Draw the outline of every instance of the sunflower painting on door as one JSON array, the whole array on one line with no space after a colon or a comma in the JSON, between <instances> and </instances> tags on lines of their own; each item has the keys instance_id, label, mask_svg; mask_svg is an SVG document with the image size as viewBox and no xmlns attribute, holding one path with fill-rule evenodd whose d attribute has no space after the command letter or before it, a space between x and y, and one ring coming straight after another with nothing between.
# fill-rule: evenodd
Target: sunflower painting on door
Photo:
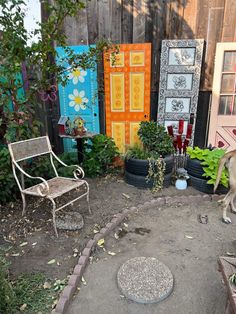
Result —
<instances>
[{"instance_id":1,"label":"sunflower painting on door","mask_svg":"<svg viewBox=\"0 0 236 314\"><path fill-rule=\"evenodd\" d=\"M66 51L61 47L57 47L57 63L60 64L63 62L63 66L67 67L68 71L66 74L68 78L66 86L59 84L58 91L59 89L60 112L61 116L67 116L72 122L78 114L85 122L87 130L91 132L95 132L99 133L99 121L98 102L97 73L95 69L87 69L85 70L80 67L74 68L72 72L69 65L65 63ZM64 143L64 151L71 151L75 150L76 141L69 139L63 139ZM89 46L70 46L74 53L79 54L89 51Z\"/></svg>"}]
</instances>

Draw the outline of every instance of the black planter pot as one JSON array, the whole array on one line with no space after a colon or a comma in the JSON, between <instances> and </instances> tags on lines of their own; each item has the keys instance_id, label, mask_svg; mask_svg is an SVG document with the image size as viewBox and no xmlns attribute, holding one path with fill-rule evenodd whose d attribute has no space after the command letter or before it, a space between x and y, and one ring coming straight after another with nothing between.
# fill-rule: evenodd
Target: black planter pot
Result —
<instances>
[{"instance_id":1,"label":"black planter pot","mask_svg":"<svg viewBox=\"0 0 236 314\"><path fill-rule=\"evenodd\" d=\"M127 171L125 171L125 182L136 187L141 188L152 188L153 186L153 179L147 181L146 176L137 175L130 173ZM171 183L172 172L168 174L167 173L164 177L163 187L169 187Z\"/></svg>"},{"instance_id":2,"label":"black planter pot","mask_svg":"<svg viewBox=\"0 0 236 314\"><path fill-rule=\"evenodd\" d=\"M148 174L149 164L148 160L143 160L131 158L125 160L125 170L130 173L143 176L147 176ZM168 156L164 158L165 164L165 174L168 174L172 172L174 163L174 157L172 156Z\"/></svg>"},{"instance_id":3,"label":"black planter pot","mask_svg":"<svg viewBox=\"0 0 236 314\"><path fill-rule=\"evenodd\" d=\"M201 162L203 162L197 159L192 159L188 158L187 161L186 165L186 169L189 175L190 175L197 178L202 178L202 176L204 173L203 166L202 168Z\"/></svg>"},{"instance_id":4,"label":"black planter pot","mask_svg":"<svg viewBox=\"0 0 236 314\"><path fill-rule=\"evenodd\" d=\"M189 175L190 177L190 182L191 186L200 191L204 193L210 194L214 194L213 188L215 187L211 184L207 184L207 180L205 179L199 178ZM224 185L219 185L215 193L218 194L225 194L227 193L229 189L223 186Z\"/></svg>"},{"instance_id":5,"label":"black planter pot","mask_svg":"<svg viewBox=\"0 0 236 314\"><path fill-rule=\"evenodd\" d=\"M148 160L143 160L131 158L125 160L125 180L128 184L141 188L152 188L153 186L153 180L151 180L147 182L146 178L148 174L149 164ZM170 185L171 181L172 172L174 163L174 157L172 156L168 156L164 158L165 164L165 173L163 185L164 187L168 187Z\"/></svg>"},{"instance_id":6,"label":"black planter pot","mask_svg":"<svg viewBox=\"0 0 236 314\"><path fill-rule=\"evenodd\" d=\"M210 184L207 184L208 179L207 178L201 176L205 173L201 164L202 161L195 159L189 159L191 158L187 159L186 169L190 177L189 182L190 185L194 188L204 193L209 194L214 194L214 186ZM229 189L224 187L223 185L219 185L215 193L218 194L225 194L227 193Z\"/></svg>"}]
</instances>

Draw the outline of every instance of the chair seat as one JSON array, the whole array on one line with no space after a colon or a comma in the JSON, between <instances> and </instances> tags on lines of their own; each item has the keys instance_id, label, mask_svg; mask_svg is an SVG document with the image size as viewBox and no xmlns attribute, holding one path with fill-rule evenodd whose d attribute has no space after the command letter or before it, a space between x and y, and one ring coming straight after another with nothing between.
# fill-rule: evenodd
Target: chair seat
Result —
<instances>
[{"instance_id":1,"label":"chair seat","mask_svg":"<svg viewBox=\"0 0 236 314\"><path fill-rule=\"evenodd\" d=\"M51 198L53 199L62 195L68 192L85 184L87 182L84 180L78 180L70 178L60 177L55 177L53 178L47 181L47 182L49 186L49 194L46 195L47 198ZM41 196L38 191L39 187L40 189L40 184L37 184L22 191L23 193L41 197Z\"/></svg>"}]
</instances>

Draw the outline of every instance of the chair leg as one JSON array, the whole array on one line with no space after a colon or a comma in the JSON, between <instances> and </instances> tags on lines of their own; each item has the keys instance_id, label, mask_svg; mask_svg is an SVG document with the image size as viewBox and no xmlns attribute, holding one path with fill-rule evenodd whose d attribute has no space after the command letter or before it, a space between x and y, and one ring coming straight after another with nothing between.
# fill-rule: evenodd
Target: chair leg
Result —
<instances>
[{"instance_id":1,"label":"chair leg","mask_svg":"<svg viewBox=\"0 0 236 314\"><path fill-rule=\"evenodd\" d=\"M87 196L86 196L88 205L88 209L90 216L92 214L90 206L89 197L89 186L87 182L85 182L85 183L87 187Z\"/></svg>"},{"instance_id":2,"label":"chair leg","mask_svg":"<svg viewBox=\"0 0 236 314\"><path fill-rule=\"evenodd\" d=\"M24 216L26 211L26 200L25 195L26 194L22 193L21 194L23 205L22 216Z\"/></svg>"},{"instance_id":3,"label":"chair leg","mask_svg":"<svg viewBox=\"0 0 236 314\"><path fill-rule=\"evenodd\" d=\"M51 201L53 206L52 211L53 225L56 236L58 239L58 234L56 224L56 215L55 211L56 209L56 205L54 200L50 198L50 202Z\"/></svg>"},{"instance_id":4,"label":"chair leg","mask_svg":"<svg viewBox=\"0 0 236 314\"><path fill-rule=\"evenodd\" d=\"M92 214L90 206L89 198L89 194L88 192L87 197L88 209L90 216Z\"/></svg>"}]
</instances>

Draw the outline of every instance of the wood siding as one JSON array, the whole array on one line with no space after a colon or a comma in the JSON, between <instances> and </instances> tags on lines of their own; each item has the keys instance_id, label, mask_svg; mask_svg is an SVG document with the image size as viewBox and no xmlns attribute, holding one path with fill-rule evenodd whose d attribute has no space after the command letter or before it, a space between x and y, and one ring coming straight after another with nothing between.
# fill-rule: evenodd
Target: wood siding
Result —
<instances>
[{"instance_id":1,"label":"wood siding","mask_svg":"<svg viewBox=\"0 0 236 314\"><path fill-rule=\"evenodd\" d=\"M102 37L111 39L115 43L135 43L152 42L152 79L151 88L153 92L158 90L159 69L161 40L166 39L179 39L188 38L199 39L203 38L206 42L205 59L203 66L201 85L200 90L210 91L212 87L212 81L216 43L223 41L236 41L236 0L164 0L160 1L152 0L87 0L87 4L86 9L79 12L77 17L67 19L65 23L65 31L68 37L68 45L92 44Z\"/></svg>"}]
</instances>

